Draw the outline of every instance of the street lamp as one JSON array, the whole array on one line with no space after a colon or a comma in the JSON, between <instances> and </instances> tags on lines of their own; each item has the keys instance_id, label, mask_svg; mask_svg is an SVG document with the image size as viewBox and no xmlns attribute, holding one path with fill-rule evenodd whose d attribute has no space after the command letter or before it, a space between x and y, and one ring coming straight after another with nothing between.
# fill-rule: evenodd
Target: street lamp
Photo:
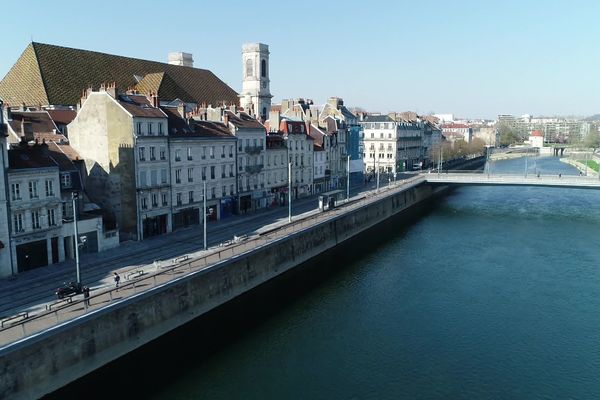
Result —
<instances>
[{"instance_id":1,"label":"street lamp","mask_svg":"<svg viewBox=\"0 0 600 400\"><path fill-rule=\"evenodd\" d=\"M207 223L206 200L207 195L206 190L206 181L204 181L203 184L203 244L204 250L207 250Z\"/></svg>"},{"instance_id":2,"label":"street lamp","mask_svg":"<svg viewBox=\"0 0 600 400\"><path fill-rule=\"evenodd\" d=\"M292 222L292 210L291 206L292 196L291 190L292 186L291 182L292 180L292 164L290 161L288 164L288 222Z\"/></svg>"},{"instance_id":3,"label":"street lamp","mask_svg":"<svg viewBox=\"0 0 600 400\"><path fill-rule=\"evenodd\" d=\"M349 200L350 182L350 155L348 155L347 158L347 203Z\"/></svg>"},{"instance_id":4,"label":"street lamp","mask_svg":"<svg viewBox=\"0 0 600 400\"><path fill-rule=\"evenodd\" d=\"M76 271L76 276L77 284L81 286L80 271L79 249L80 243L79 244L78 228L77 214L76 201L79 196L78 192L72 192L72 201L74 220L74 245L75 249Z\"/></svg>"}]
</instances>

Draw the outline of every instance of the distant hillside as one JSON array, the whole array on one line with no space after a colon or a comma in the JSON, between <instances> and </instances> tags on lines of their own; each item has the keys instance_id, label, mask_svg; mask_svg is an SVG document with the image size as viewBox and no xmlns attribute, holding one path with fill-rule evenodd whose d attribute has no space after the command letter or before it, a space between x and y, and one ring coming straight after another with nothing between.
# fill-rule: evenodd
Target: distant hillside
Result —
<instances>
[{"instance_id":1,"label":"distant hillside","mask_svg":"<svg viewBox=\"0 0 600 400\"><path fill-rule=\"evenodd\" d=\"M584 119L587 121L600 121L600 114L596 114L594 115L593 115Z\"/></svg>"}]
</instances>

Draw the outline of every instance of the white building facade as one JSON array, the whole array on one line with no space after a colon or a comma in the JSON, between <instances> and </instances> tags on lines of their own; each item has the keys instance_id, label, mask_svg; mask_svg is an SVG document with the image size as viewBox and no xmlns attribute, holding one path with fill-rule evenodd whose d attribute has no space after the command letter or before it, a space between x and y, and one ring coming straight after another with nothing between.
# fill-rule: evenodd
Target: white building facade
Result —
<instances>
[{"instance_id":1,"label":"white building facade","mask_svg":"<svg viewBox=\"0 0 600 400\"><path fill-rule=\"evenodd\" d=\"M270 92L269 65L269 49L268 45L260 43L248 43L243 45L242 50L243 79L242 90L240 94L240 106L249 114L263 121L267 119L271 108L271 98L273 97Z\"/></svg>"}]
</instances>

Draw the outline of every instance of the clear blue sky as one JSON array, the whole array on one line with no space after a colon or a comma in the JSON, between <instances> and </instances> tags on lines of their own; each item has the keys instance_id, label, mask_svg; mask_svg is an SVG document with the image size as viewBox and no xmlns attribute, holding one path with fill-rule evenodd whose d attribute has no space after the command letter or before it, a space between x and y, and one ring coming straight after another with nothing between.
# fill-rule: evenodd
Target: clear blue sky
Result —
<instances>
[{"instance_id":1,"label":"clear blue sky","mask_svg":"<svg viewBox=\"0 0 600 400\"><path fill-rule=\"evenodd\" d=\"M598 45L600 38L600 1L481 0L359 1L169 1L53 1L32 0L27 2L3 2L0 13L11 18L1 18L3 37L0 47L0 76L4 76L30 41L53 44L165 62L169 51L193 52L196 67L209 69L237 91L241 89L241 45L246 42L263 42L270 46L271 90L275 99L303 97L322 103L330 96L340 96L349 105L380 112L413 110L422 113L453 113L458 116L493 118L500 113L546 115L588 115L600 112L600 67Z\"/></svg>"}]
</instances>

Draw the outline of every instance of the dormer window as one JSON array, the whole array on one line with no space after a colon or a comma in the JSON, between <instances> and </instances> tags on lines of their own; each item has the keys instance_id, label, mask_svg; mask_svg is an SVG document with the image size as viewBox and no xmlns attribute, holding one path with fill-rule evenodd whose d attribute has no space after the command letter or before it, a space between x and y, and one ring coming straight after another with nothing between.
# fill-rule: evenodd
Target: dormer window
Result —
<instances>
[{"instance_id":1,"label":"dormer window","mask_svg":"<svg viewBox=\"0 0 600 400\"><path fill-rule=\"evenodd\" d=\"M61 183L61 187L64 188L71 188L72 186L72 182L70 173L61 173L60 177Z\"/></svg>"}]
</instances>

